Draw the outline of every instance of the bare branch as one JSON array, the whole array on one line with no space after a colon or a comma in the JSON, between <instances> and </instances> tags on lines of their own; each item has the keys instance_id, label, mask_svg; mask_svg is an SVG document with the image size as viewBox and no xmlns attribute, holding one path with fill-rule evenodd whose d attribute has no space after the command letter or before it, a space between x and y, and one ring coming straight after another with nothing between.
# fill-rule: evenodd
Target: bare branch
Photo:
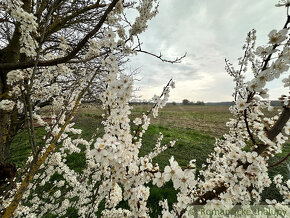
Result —
<instances>
[{"instance_id":1,"label":"bare branch","mask_svg":"<svg viewBox=\"0 0 290 218\"><path fill-rule=\"evenodd\" d=\"M133 137L132 136L132 140L134 143L134 139L138 134L141 130L142 128L142 124L143 123L139 124L137 128ZM171 78L165 87L164 87L162 92L160 96L158 97L162 98L162 97L165 93L165 92L170 85L172 81L172 80ZM145 115L148 116L153 110L157 105L157 103L155 103L152 108L148 111L147 112Z\"/></svg>"},{"instance_id":2,"label":"bare branch","mask_svg":"<svg viewBox=\"0 0 290 218\"><path fill-rule=\"evenodd\" d=\"M274 164L269 166L268 168L274 167L277 166L282 163L286 160L287 160L290 155L290 153L288 153L284 158Z\"/></svg>"},{"instance_id":3,"label":"bare branch","mask_svg":"<svg viewBox=\"0 0 290 218\"><path fill-rule=\"evenodd\" d=\"M172 63L172 64L175 63L181 63L181 60L186 57L187 53L186 52L183 56L179 57L178 57L174 60L170 60L163 58L163 55L161 53L158 55L142 50L143 49L139 49L135 51L143 53L148 54L155 57L159 59L163 62ZM1 68L1 64L0 66Z\"/></svg>"},{"instance_id":4,"label":"bare branch","mask_svg":"<svg viewBox=\"0 0 290 218\"><path fill-rule=\"evenodd\" d=\"M106 10L98 23L93 30L88 33L78 44L68 55L60 58L50 60L40 61L39 60L38 66L53 66L59 64L65 63L75 57L80 50L81 50L91 37L95 35L100 29L106 20L108 15L113 9L119 0L113 0ZM31 61L15 63L8 63L0 64L0 69L12 70L19 69L24 69L29 68L34 66L35 62L35 60L31 60Z\"/></svg>"}]
</instances>

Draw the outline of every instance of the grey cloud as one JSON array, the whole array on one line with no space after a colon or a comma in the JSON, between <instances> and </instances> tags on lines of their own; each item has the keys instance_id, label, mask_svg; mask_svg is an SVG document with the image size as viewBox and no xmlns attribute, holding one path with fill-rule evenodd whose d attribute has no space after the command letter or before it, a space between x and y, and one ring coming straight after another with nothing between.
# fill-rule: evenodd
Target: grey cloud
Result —
<instances>
[{"instance_id":1,"label":"grey cloud","mask_svg":"<svg viewBox=\"0 0 290 218\"><path fill-rule=\"evenodd\" d=\"M247 32L253 28L257 29L258 44L267 44L267 34L274 28L278 28L282 26L285 18L283 9L274 7L275 1L259 1L245 0L241 1L225 0L167 0L160 2L159 14L150 21L148 30L141 37L144 49L157 54L160 52L166 57L174 59L185 52L189 53L182 63L173 65L164 63L154 58L143 55L133 58L131 64L136 67L142 66L139 76L143 78L139 85L142 87L151 87L162 86L172 77L179 82L184 81L203 80L210 79L215 82L215 85L211 84L206 87L206 83L200 88L209 92L215 87L220 86L222 88L216 88L215 95L221 100L232 93L232 85L223 85L224 81L228 84L231 80L226 73L224 69L224 58L228 58L235 63L237 58L242 55L242 48ZM210 95L203 91L204 96L204 100L211 99ZM206 78L205 74L211 77L212 78ZM180 93L179 99L183 99ZM147 94L152 96L152 92Z\"/></svg>"}]
</instances>

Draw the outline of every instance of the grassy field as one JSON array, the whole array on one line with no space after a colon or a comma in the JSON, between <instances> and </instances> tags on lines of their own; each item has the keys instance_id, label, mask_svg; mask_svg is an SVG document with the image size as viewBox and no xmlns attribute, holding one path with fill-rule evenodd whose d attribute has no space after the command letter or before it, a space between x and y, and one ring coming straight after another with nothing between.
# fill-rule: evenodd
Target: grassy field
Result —
<instances>
[{"instance_id":1,"label":"grassy field","mask_svg":"<svg viewBox=\"0 0 290 218\"><path fill-rule=\"evenodd\" d=\"M164 136L163 143L165 144L172 140L178 140L175 146L162 153L158 158L158 163L162 166L168 163L169 158L174 155L181 165L187 165L188 161L194 158L201 162L205 160L206 156L213 150L213 145L215 141L215 137L220 137L228 130L225 124L231 115L228 110L228 107L221 106L216 108L204 106L167 106L160 111L159 116L155 119L151 118L152 124L144 136L144 145L141 150L140 155L143 156L152 150L159 135L159 132L162 132ZM84 130L84 134L88 137L92 135L97 127L101 127L100 121L102 112L99 108L92 107L81 108L76 117L76 125ZM131 116L131 120L150 109L150 105L134 106Z\"/></svg>"},{"instance_id":2,"label":"grassy field","mask_svg":"<svg viewBox=\"0 0 290 218\"><path fill-rule=\"evenodd\" d=\"M175 146L167 150L158 156L153 162L158 162L162 169L167 164L170 157L174 156L181 166L186 166L190 160L197 159L197 168L200 169L206 158L213 150L213 146L215 141L215 137L220 138L227 130L226 123L231 117L227 106L190 106L170 105L161 110L157 119L152 120L152 124L144 136L143 140L144 144L140 152L141 157L152 150L161 131L164 136L163 144L167 143L171 140L178 140ZM84 138L89 139L92 135L96 133L96 129L99 128L96 134L101 135L103 131L101 123L102 119L102 109L92 106L87 106L79 109L75 119L76 126L82 129ZM152 210L151 216L156 218L156 214L160 209L158 206L158 201L167 198L171 204L176 201L175 192L171 183L168 183L161 189L151 185L151 190L148 203ZM29 150L29 143L27 135L24 129L14 140L12 150L14 163L21 167ZM68 165L78 171L82 171L82 166L85 162L83 154L74 154L67 157ZM277 172L287 177L286 161L284 163L276 167L271 168L268 172L272 178ZM139 105L134 107L131 116L132 119L140 115L150 109L150 105ZM266 190L263 197L272 198L281 198L275 187L272 186ZM285 147L283 153L269 160L270 164L275 163L290 152L289 142ZM41 143L41 137L44 133L43 128L37 128L38 138L38 143ZM121 205L127 205L123 201ZM69 217L75 217L71 213Z\"/></svg>"},{"instance_id":3,"label":"grassy field","mask_svg":"<svg viewBox=\"0 0 290 218\"><path fill-rule=\"evenodd\" d=\"M228 121L231 116L227 106L203 106L181 105L170 105L160 110L158 118L153 120L153 124L155 124L172 128L177 128L197 130L208 135L218 137L223 135L227 130L225 123ZM141 113L149 109L151 107L148 105L144 106L135 106L132 114L136 116Z\"/></svg>"}]
</instances>

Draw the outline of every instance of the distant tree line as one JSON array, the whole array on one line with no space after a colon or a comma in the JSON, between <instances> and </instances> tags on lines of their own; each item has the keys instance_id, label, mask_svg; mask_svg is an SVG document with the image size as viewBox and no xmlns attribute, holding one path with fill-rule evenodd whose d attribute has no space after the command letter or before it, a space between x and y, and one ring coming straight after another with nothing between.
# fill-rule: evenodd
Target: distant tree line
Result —
<instances>
[{"instance_id":1,"label":"distant tree line","mask_svg":"<svg viewBox=\"0 0 290 218\"><path fill-rule=\"evenodd\" d=\"M204 105L206 104L202 101L192 102L187 99L183 99L182 104L185 105Z\"/></svg>"},{"instance_id":2,"label":"distant tree line","mask_svg":"<svg viewBox=\"0 0 290 218\"><path fill-rule=\"evenodd\" d=\"M234 105L234 103L233 101L223 102L206 102L206 103L202 101L192 102L186 99L185 99L180 103L178 103L174 101L172 102L168 102L167 105L181 105L179 104L188 105L198 105L215 106L230 106ZM142 100L140 101L132 101L128 103L131 105L152 105L155 103L146 100ZM85 100L81 102L83 103L100 105L101 103L102 102L98 99L94 99L96 100ZM277 101L273 100L269 102L271 106L281 106L281 101L275 100Z\"/></svg>"}]
</instances>

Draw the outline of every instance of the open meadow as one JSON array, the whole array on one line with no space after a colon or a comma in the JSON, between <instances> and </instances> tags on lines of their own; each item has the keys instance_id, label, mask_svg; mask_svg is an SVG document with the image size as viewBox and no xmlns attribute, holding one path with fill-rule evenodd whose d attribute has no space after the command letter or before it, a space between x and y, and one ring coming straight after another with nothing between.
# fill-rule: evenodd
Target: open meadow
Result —
<instances>
[{"instance_id":1,"label":"open meadow","mask_svg":"<svg viewBox=\"0 0 290 218\"><path fill-rule=\"evenodd\" d=\"M155 142L159 136L160 132L164 135L162 144L167 144L172 140L177 140L176 144L173 148L169 148L164 152L159 155L156 161L162 169L167 165L171 156L174 156L181 166L186 167L190 160L196 159L197 169L201 170L202 164L206 164L206 157L213 151L215 138L221 138L227 131L226 123L231 117L228 106L217 106L169 105L161 110L157 119L152 119L152 123L143 138L144 144L140 152L140 157L148 153L154 148ZM84 138L88 139L102 135L103 131L101 122L103 112L100 106L84 105L79 110L74 120L76 127L82 129ZM151 216L155 217L156 211L160 210L157 202L167 197L170 204L176 201L176 192L170 182L169 182L161 189L151 185L151 189L148 204L151 204L152 211ZM13 160L19 168L22 166L29 152L29 145L28 136L24 128L17 136L13 142ZM70 167L76 171L81 172L85 164L85 158L83 152L71 154L67 156L67 162ZM135 105L131 115L131 120L136 117L140 116L150 109L151 105ZM287 177L287 160L284 163L270 169L270 174L272 178L277 172ZM282 153L269 160L270 165L277 162L290 152L290 144L287 143ZM272 186L264 192L264 197L280 199L278 191ZM43 127L37 127L37 143L42 143L42 137L45 133ZM73 208L69 217L76 217ZM126 202L121 202L120 207L127 207ZM53 188L53 181L51 181L51 187L46 186L47 190ZM59 178L55 175L54 179Z\"/></svg>"}]
</instances>

